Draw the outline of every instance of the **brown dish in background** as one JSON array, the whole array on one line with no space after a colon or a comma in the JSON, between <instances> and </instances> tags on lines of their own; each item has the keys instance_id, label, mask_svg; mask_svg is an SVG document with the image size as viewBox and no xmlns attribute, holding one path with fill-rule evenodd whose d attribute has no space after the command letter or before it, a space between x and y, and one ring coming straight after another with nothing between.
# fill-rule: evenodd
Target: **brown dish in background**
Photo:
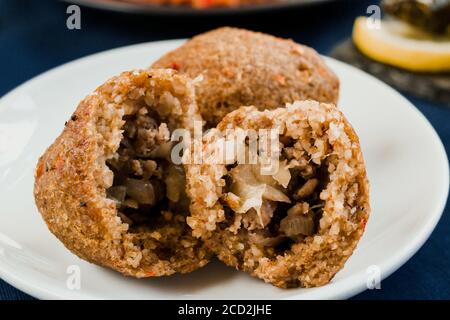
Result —
<instances>
[{"instance_id":1,"label":"brown dish in background","mask_svg":"<svg viewBox=\"0 0 450 320\"><path fill-rule=\"evenodd\" d=\"M159 5L180 6L188 6L200 9L216 7L234 7L254 5L267 4L272 3L283 2L283 0L116 0L116 1L132 3L141 4Z\"/></svg>"},{"instance_id":2,"label":"brown dish in background","mask_svg":"<svg viewBox=\"0 0 450 320\"><path fill-rule=\"evenodd\" d=\"M236 0L160 0L103 0L62 0L68 2L104 10L108 10L126 13L141 14L147 14L151 15L155 14L168 15L221 15L247 13L271 10L280 9L290 7L304 6L317 4L334 0Z\"/></svg>"}]
</instances>

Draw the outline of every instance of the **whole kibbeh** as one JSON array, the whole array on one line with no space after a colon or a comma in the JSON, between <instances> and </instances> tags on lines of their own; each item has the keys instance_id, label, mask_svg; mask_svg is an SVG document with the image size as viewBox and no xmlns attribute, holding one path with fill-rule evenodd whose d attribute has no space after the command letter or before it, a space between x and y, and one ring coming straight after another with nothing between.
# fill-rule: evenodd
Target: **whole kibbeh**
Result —
<instances>
[{"instance_id":1,"label":"whole kibbeh","mask_svg":"<svg viewBox=\"0 0 450 320\"><path fill-rule=\"evenodd\" d=\"M214 127L228 113L242 106L256 106L259 110L276 108L297 100L311 99L316 101L337 104L339 92L339 82L337 78L314 49L296 43L291 40L282 39L269 35L237 28L223 27L194 37L178 48L166 54L152 64L152 68L172 68L192 78L203 77L196 87L197 103L201 114L209 127Z\"/></svg>"}]
</instances>

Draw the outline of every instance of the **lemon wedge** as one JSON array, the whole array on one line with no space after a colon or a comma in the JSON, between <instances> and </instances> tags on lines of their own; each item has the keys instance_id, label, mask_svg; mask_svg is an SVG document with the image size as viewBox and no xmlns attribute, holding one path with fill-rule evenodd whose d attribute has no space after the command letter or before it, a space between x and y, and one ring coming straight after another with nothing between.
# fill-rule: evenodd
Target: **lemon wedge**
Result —
<instances>
[{"instance_id":1,"label":"lemon wedge","mask_svg":"<svg viewBox=\"0 0 450 320\"><path fill-rule=\"evenodd\" d=\"M374 60L401 68L413 71L426 72L435 72L450 71L450 39L445 37L435 38L402 22L391 20L381 20L378 25L369 23L367 17L358 17L355 21L353 31L353 41L358 49L363 53Z\"/></svg>"}]
</instances>

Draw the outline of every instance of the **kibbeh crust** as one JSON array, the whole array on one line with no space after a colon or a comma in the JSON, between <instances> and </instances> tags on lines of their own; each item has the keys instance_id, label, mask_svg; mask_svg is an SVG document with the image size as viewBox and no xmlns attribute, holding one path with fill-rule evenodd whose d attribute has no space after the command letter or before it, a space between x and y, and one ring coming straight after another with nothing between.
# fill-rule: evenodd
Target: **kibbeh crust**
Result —
<instances>
[{"instance_id":1,"label":"kibbeh crust","mask_svg":"<svg viewBox=\"0 0 450 320\"><path fill-rule=\"evenodd\" d=\"M152 68L172 68L192 78L202 75L204 80L198 83L196 88L197 102L201 114L209 127L214 127L228 113L242 106L254 105L260 110L267 109L273 109L298 100L312 99L317 101L336 104L338 99L339 82L336 76L327 66L314 49L296 43L290 40L283 39L257 32L227 27L223 27L194 37L178 48L166 54L153 64Z\"/></svg>"},{"instance_id":2,"label":"kibbeh crust","mask_svg":"<svg viewBox=\"0 0 450 320\"><path fill-rule=\"evenodd\" d=\"M191 235L191 230L186 223L189 205L185 190L185 176L183 167L170 162L170 133L176 128L191 128L193 121L201 119L197 112L192 82L175 70L137 70L123 73L109 80L81 102L60 135L39 160L35 173L35 199L39 210L52 233L70 250L81 258L94 263L111 268L129 276L148 277L190 272L208 263L209 255L202 242Z\"/></svg>"},{"instance_id":3,"label":"kibbeh crust","mask_svg":"<svg viewBox=\"0 0 450 320\"><path fill-rule=\"evenodd\" d=\"M369 187L358 137L342 113L333 105L310 101L291 103L282 108L260 111L253 107L243 107L229 114L213 129L203 137L204 163L187 167L188 194L191 200L191 215L186 222L192 227L194 236L202 238L208 247L226 264L247 272L278 287L315 287L328 283L351 255L363 233L370 212L369 197ZM255 164L243 164L236 161L236 156L227 154L224 162L215 164L213 159L224 146L244 144L244 150L248 149L249 139L244 135L234 134L235 144L230 144L226 135L226 129L277 129L280 138L275 142L280 151L276 159L280 168L269 175L262 173L260 160Z\"/></svg>"}]
</instances>

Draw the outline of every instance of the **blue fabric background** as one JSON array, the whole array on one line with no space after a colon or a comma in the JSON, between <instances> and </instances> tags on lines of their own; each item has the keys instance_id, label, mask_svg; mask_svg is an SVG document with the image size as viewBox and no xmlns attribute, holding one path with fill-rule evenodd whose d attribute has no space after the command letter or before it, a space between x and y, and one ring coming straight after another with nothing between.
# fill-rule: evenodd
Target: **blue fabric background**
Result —
<instances>
[{"instance_id":1,"label":"blue fabric background","mask_svg":"<svg viewBox=\"0 0 450 320\"><path fill-rule=\"evenodd\" d=\"M121 46L149 41L189 37L212 28L225 25L232 25L261 31L284 37L289 37L313 47L323 54L328 54L335 44L350 36L354 17L365 14L367 6L379 1L359 1L341 0L329 4L301 9L292 9L262 14L207 17L186 17L130 16L82 8L82 31L69 31L66 27L66 13L67 4L50 0L0 0L0 96L29 79L49 69L74 59L97 52ZM383 281L381 290L368 290L353 299L450 299L450 209L448 204L441 220L430 238L414 257L390 277ZM444 143L448 154L450 149L450 108L437 104L407 96L425 115L434 126ZM0 299L30 299L32 298L0 280Z\"/></svg>"}]
</instances>

